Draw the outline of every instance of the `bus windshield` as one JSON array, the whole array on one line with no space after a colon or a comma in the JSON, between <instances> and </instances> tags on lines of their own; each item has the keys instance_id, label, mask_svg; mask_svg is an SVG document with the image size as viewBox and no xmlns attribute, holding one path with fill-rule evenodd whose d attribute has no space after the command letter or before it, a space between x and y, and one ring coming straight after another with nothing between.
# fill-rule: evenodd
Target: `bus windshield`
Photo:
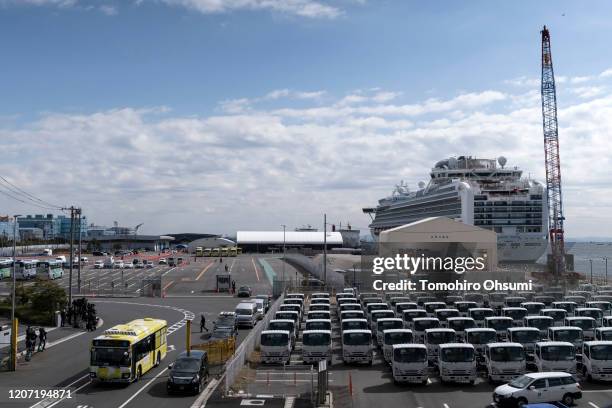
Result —
<instances>
[{"instance_id":1,"label":"bus windshield","mask_svg":"<svg viewBox=\"0 0 612 408\"><path fill-rule=\"evenodd\" d=\"M442 361L447 362L470 362L474 360L474 350L470 348L462 347L458 348L446 348L441 350L440 357Z\"/></svg>"},{"instance_id":2,"label":"bus windshield","mask_svg":"<svg viewBox=\"0 0 612 408\"><path fill-rule=\"evenodd\" d=\"M427 361L427 353L426 349L420 348L398 348L394 350L393 356L393 360L400 363L425 362Z\"/></svg>"},{"instance_id":3,"label":"bus windshield","mask_svg":"<svg viewBox=\"0 0 612 408\"><path fill-rule=\"evenodd\" d=\"M493 361L503 362L516 361L523 361L525 358L522 348L518 347L495 347L490 350L490 359Z\"/></svg>"},{"instance_id":4,"label":"bus windshield","mask_svg":"<svg viewBox=\"0 0 612 408\"><path fill-rule=\"evenodd\" d=\"M543 360L548 361L570 361L575 359L575 351L574 347L564 346L546 346L541 348L541 356Z\"/></svg>"},{"instance_id":5,"label":"bus windshield","mask_svg":"<svg viewBox=\"0 0 612 408\"><path fill-rule=\"evenodd\" d=\"M512 333L512 341L520 343L534 343L540 340L540 332L533 330L520 330Z\"/></svg>"},{"instance_id":6,"label":"bus windshield","mask_svg":"<svg viewBox=\"0 0 612 408\"><path fill-rule=\"evenodd\" d=\"M343 336L343 344L351 346L365 345L369 345L371 341L371 335L367 333L345 333Z\"/></svg>"},{"instance_id":7,"label":"bus windshield","mask_svg":"<svg viewBox=\"0 0 612 408\"><path fill-rule=\"evenodd\" d=\"M412 343L413 337L410 332L393 332L389 333L384 333L384 343L388 345L410 343Z\"/></svg>"},{"instance_id":8,"label":"bus windshield","mask_svg":"<svg viewBox=\"0 0 612 408\"><path fill-rule=\"evenodd\" d=\"M283 333L262 333L261 338L261 345L266 346L282 346L287 345L289 340L287 335Z\"/></svg>"},{"instance_id":9,"label":"bus windshield","mask_svg":"<svg viewBox=\"0 0 612 408\"><path fill-rule=\"evenodd\" d=\"M595 346L591 346L591 359L596 360L605 360L607 361L612 360L612 346L608 345L599 345Z\"/></svg>"},{"instance_id":10,"label":"bus windshield","mask_svg":"<svg viewBox=\"0 0 612 408\"><path fill-rule=\"evenodd\" d=\"M326 333L304 333L303 338L303 344L309 346L320 346L329 345L331 341L330 335Z\"/></svg>"},{"instance_id":11,"label":"bus windshield","mask_svg":"<svg viewBox=\"0 0 612 408\"><path fill-rule=\"evenodd\" d=\"M91 366L131 366L131 359L128 347L127 348L93 347L91 353Z\"/></svg>"}]
</instances>

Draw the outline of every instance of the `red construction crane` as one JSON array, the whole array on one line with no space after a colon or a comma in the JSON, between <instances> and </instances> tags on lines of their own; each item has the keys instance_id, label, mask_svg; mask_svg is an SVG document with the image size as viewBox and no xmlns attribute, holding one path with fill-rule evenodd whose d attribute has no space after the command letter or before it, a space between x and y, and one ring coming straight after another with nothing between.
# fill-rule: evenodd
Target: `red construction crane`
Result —
<instances>
[{"instance_id":1,"label":"red construction crane","mask_svg":"<svg viewBox=\"0 0 612 408\"><path fill-rule=\"evenodd\" d=\"M549 236L552 254L553 268L553 273L556 279L562 277L565 273L564 224L559 147L556 92L550 41L550 34L545 25L541 31L542 51L542 61L541 84L542 108L544 141L548 214Z\"/></svg>"}]
</instances>

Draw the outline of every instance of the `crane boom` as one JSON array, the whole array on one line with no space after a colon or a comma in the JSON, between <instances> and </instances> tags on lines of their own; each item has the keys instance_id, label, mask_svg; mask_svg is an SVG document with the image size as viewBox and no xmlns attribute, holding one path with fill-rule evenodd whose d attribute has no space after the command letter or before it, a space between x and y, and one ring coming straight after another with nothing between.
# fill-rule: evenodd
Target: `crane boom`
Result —
<instances>
[{"instance_id":1,"label":"crane boom","mask_svg":"<svg viewBox=\"0 0 612 408\"><path fill-rule=\"evenodd\" d=\"M560 162L557 113L556 91L550 41L550 34L545 25L541 31L542 51L541 90L545 159L548 211L549 233L553 264L553 273L556 278L561 277L565 272L564 223Z\"/></svg>"}]
</instances>

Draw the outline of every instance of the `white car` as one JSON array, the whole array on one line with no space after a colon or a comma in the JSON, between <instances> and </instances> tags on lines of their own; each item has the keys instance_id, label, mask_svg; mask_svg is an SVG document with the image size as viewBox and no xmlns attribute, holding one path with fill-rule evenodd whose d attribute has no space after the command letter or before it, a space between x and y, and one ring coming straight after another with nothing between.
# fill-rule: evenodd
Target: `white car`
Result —
<instances>
[{"instance_id":1,"label":"white car","mask_svg":"<svg viewBox=\"0 0 612 408\"><path fill-rule=\"evenodd\" d=\"M124 268L125 265L124 265L123 261L118 261L114 263L113 268L116 269L120 269Z\"/></svg>"},{"instance_id":2,"label":"white car","mask_svg":"<svg viewBox=\"0 0 612 408\"><path fill-rule=\"evenodd\" d=\"M129 262L128 262L124 264L124 268L127 269L134 269L134 264L133 264Z\"/></svg>"},{"instance_id":3,"label":"white car","mask_svg":"<svg viewBox=\"0 0 612 408\"><path fill-rule=\"evenodd\" d=\"M167 260L165 258L161 258L160 260L159 258L158 264L161 265L167 265Z\"/></svg>"},{"instance_id":4,"label":"white car","mask_svg":"<svg viewBox=\"0 0 612 408\"><path fill-rule=\"evenodd\" d=\"M568 406L572 406L575 400L582 398L582 388L575 378L571 374L563 372L540 372L526 374L518 377L506 384L496 388L493 394L494 401L499 407L512 406L516 406L520 408L528 404L535 403L550 403L559 401Z\"/></svg>"},{"instance_id":5,"label":"white car","mask_svg":"<svg viewBox=\"0 0 612 408\"><path fill-rule=\"evenodd\" d=\"M95 261L94 265L94 269L103 269L104 267L104 261L100 260L96 261Z\"/></svg>"},{"instance_id":6,"label":"white car","mask_svg":"<svg viewBox=\"0 0 612 408\"><path fill-rule=\"evenodd\" d=\"M150 261L148 261L145 265L147 269L149 269L154 268L154 264Z\"/></svg>"}]
</instances>

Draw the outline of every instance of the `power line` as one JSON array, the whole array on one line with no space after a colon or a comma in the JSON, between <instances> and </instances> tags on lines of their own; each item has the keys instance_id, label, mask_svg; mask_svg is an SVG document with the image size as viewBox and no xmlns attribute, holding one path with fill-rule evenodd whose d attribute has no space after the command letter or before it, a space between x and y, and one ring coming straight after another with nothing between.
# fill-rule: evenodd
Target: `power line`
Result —
<instances>
[{"instance_id":1,"label":"power line","mask_svg":"<svg viewBox=\"0 0 612 408\"><path fill-rule=\"evenodd\" d=\"M51 207L55 209L61 209L61 206L52 204L33 195L22 189L9 181L4 177L0 175L0 180L4 181L9 187L4 186L15 194L19 195L26 198L30 201L37 202L40 204Z\"/></svg>"},{"instance_id":2,"label":"power line","mask_svg":"<svg viewBox=\"0 0 612 408\"><path fill-rule=\"evenodd\" d=\"M46 210L56 210L61 208L44 206L30 201L26 201L7 192L0 189L0 193L5 195L11 198L24 204L29 205L35 206Z\"/></svg>"}]
</instances>

